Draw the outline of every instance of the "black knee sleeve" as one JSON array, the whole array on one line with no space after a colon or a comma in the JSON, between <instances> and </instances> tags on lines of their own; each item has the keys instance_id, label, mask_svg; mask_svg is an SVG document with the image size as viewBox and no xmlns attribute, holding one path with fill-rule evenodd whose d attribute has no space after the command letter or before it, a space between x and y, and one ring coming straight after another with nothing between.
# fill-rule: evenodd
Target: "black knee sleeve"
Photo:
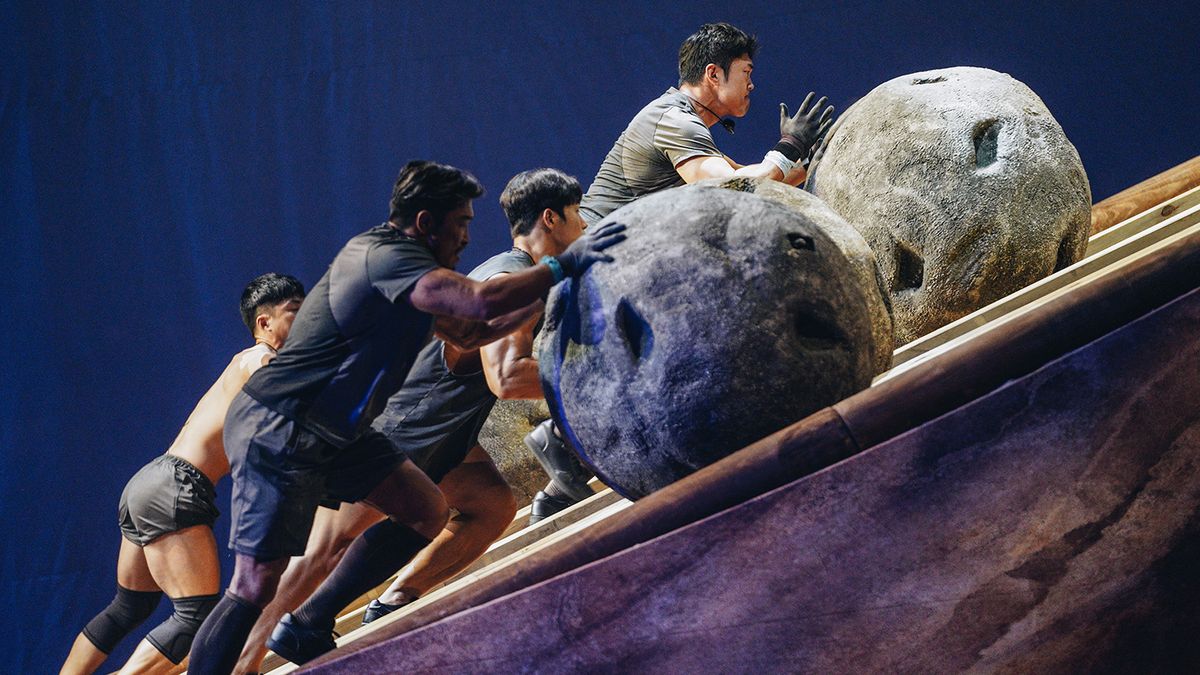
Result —
<instances>
[{"instance_id":1,"label":"black knee sleeve","mask_svg":"<svg viewBox=\"0 0 1200 675\"><path fill-rule=\"evenodd\" d=\"M116 595L108 607L90 621L84 628L82 632L93 644L98 649L108 655L125 636L149 617L155 610L162 596L162 591L134 591L118 585Z\"/></svg>"},{"instance_id":2,"label":"black knee sleeve","mask_svg":"<svg viewBox=\"0 0 1200 675\"><path fill-rule=\"evenodd\" d=\"M221 598L220 594L172 598L175 610L169 618L150 632L145 638L174 664L178 664L187 656L197 631Z\"/></svg>"}]
</instances>

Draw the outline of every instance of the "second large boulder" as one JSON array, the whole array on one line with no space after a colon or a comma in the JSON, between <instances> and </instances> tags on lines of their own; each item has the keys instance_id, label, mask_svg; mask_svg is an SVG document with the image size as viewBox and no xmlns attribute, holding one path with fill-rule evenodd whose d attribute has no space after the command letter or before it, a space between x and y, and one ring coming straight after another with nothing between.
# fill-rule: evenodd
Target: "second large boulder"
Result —
<instances>
[{"instance_id":1,"label":"second large boulder","mask_svg":"<svg viewBox=\"0 0 1200 675\"><path fill-rule=\"evenodd\" d=\"M905 75L881 84L848 109L831 135L826 153L814 169L808 188L857 228L873 248L890 291L898 345L913 340L1077 261L1086 249L1092 194L1077 152L1038 95L1009 75L981 68L959 67Z\"/></svg>"}]
</instances>

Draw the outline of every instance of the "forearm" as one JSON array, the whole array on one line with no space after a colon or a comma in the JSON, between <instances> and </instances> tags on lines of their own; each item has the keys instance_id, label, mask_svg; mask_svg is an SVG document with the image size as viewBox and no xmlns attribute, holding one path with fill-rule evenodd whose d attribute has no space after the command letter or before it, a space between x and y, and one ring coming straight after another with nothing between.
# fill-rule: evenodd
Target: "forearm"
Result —
<instances>
[{"instance_id":1,"label":"forearm","mask_svg":"<svg viewBox=\"0 0 1200 675\"><path fill-rule=\"evenodd\" d=\"M547 265L536 265L528 269L510 274L498 275L480 284L478 288L475 319L491 321L522 309L544 297L548 291L555 283L554 274Z\"/></svg>"},{"instance_id":2,"label":"forearm","mask_svg":"<svg viewBox=\"0 0 1200 675\"><path fill-rule=\"evenodd\" d=\"M437 336L455 347L464 351L477 349L513 332L542 312L545 305L539 300L487 321L464 320L445 316L439 318L435 325L435 332Z\"/></svg>"},{"instance_id":3,"label":"forearm","mask_svg":"<svg viewBox=\"0 0 1200 675\"><path fill-rule=\"evenodd\" d=\"M763 177L778 181L783 180L785 177L782 171L773 163L764 161L756 164L746 165L734 170L732 175L736 176Z\"/></svg>"}]
</instances>

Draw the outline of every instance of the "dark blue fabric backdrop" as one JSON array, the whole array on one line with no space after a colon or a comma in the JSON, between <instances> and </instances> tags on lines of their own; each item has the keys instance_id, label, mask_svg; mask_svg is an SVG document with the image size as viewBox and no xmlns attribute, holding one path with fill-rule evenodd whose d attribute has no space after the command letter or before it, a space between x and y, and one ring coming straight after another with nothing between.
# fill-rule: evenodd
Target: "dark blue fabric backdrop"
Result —
<instances>
[{"instance_id":1,"label":"dark blue fabric backdrop","mask_svg":"<svg viewBox=\"0 0 1200 675\"><path fill-rule=\"evenodd\" d=\"M240 288L255 274L277 269L314 284L344 239L384 219L391 182L404 161L422 156L469 168L486 184L464 269L507 246L505 225L495 199L511 174L540 165L559 166L587 183L630 116L674 81L678 42L705 20L727 20L758 34L764 45L756 63L754 107L732 138L717 130L717 144L741 162L756 161L776 139L778 101L798 102L809 88L828 94L842 108L883 80L920 69L973 64L1011 73L1041 95L1082 155L1096 200L1200 153L1196 3L1132 4L948 2L796 3L705 1L654 7L646 3L146 2L0 3L0 258L2 270L0 405L0 548L0 673L54 670L79 629L112 595L117 544L116 501L127 477L168 445L194 403L234 353L249 342L235 309ZM147 627L167 616L166 602ZM218 487L226 507L228 482ZM132 639L114 656L128 656Z\"/></svg>"}]
</instances>

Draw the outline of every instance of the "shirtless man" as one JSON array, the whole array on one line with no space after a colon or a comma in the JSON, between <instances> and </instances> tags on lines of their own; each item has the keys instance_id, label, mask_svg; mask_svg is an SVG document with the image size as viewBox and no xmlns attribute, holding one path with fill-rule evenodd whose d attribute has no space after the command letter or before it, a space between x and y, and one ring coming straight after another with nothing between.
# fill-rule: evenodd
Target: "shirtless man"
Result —
<instances>
[{"instance_id":1,"label":"shirtless man","mask_svg":"<svg viewBox=\"0 0 1200 675\"><path fill-rule=\"evenodd\" d=\"M471 564L502 534L515 515L516 502L511 490L477 439L479 431L497 399L542 399L537 361L532 354L535 324L532 320L515 333L475 351L460 352L439 339L423 348L402 388L388 400L387 406L372 425L402 450L437 484L456 513L440 534L400 570L395 583L377 600L372 602L363 620L369 622L410 602ZM477 282L527 269L543 256L560 254L583 233L584 224L578 210L582 192L578 180L554 169L536 169L513 176L499 199L509 221L514 247L490 258L468 275ZM235 673L257 673L267 650L266 641L278 621L304 601L332 570L353 539L384 517L378 511L362 504L341 504L337 509L319 508L304 556L292 559L282 579L276 599L266 608L248 639Z\"/></svg>"},{"instance_id":2,"label":"shirtless man","mask_svg":"<svg viewBox=\"0 0 1200 675\"><path fill-rule=\"evenodd\" d=\"M181 670L196 631L219 599L219 565L212 525L218 515L213 485L230 471L222 441L225 415L230 403L251 374L270 361L287 336L305 293L302 284L291 276L269 273L252 280L241 296L241 314L254 339L254 346L235 355L220 377L202 397L169 449L137 472L124 489L119 505L119 521L123 537L118 556L116 597L106 609L89 622L76 639L61 673L94 673L123 638L154 612L164 591L174 604L174 613L141 642L120 672L173 672Z\"/></svg>"},{"instance_id":3,"label":"shirtless man","mask_svg":"<svg viewBox=\"0 0 1200 675\"><path fill-rule=\"evenodd\" d=\"M441 533L449 517L442 491L370 423L404 380L431 333L467 352L514 332L543 310L541 300L558 281L583 274L591 264L612 259L604 250L624 240L623 227L613 222L582 238L558 256L547 256L528 269L479 282L452 271L469 239L473 200L482 194L482 186L469 174L450 166L415 160L404 167L394 186L388 221L349 240L298 312L291 340L274 362L251 377L229 407L224 440L233 476L231 546L236 554L232 583L195 636L189 669L194 675L231 672L260 613L273 599L290 557L304 553L319 502L331 499L350 503L363 502L388 517L355 539L324 583L288 619L290 655L274 649L293 662L305 662L335 647L332 631L338 611L385 579Z\"/></svg>"}]
</instances>

